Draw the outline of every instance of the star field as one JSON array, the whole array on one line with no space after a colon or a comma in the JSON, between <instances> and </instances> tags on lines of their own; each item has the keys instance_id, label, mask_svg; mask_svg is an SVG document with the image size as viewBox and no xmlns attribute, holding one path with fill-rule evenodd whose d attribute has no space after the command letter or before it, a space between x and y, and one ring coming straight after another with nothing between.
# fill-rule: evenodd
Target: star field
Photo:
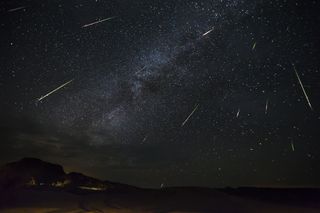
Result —
<instances>
[{"instance_id":1,"label":"star field","mask_svg":"<svg viewBox=\"0 0 320 213\"><path fill-rule=\"evenodd\" d=\"M162 1L158 0L68 1L26 1L5 1L0 4L0 26L1 32L0 111L1 124L0 161L5 162L24 157L36 157L65 165L68 170L79 171L99 178L141 186L154 187L177 185L185 185L219 187L230 186L320 186L319 161L320 154L319 135L320 109L319 82L320 76L319 29L320 17L318 13L319 3L315 1L259 0L254 1L244 0ZM39 99L69 81L71 82L39 101Z\"/></svg>"}]
</instances>

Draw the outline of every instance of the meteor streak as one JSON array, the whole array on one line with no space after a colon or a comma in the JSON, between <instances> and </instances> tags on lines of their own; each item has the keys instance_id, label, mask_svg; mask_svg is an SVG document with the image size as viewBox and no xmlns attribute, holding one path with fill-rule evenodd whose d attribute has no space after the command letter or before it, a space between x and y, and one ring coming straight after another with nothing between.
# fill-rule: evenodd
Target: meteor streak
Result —
<instances>
[{"instance_id":1,"label":"meteor streak","mask_svg":"<svg viewBox=\"0 0 320 213\"><path fill-rule=\"evenodd\" d=\"M265 113L266 115L268 111L268 107L269 101L267 98L265 108Z\"/></svg>"},{"instance_id":2,"label":"meteor streak","mask_svg":"<svg viewBox=\"0 0 320 213\"><path fill-rule=\"evenodd\" d=\"M240 109L238 109L238 111L236 115L236 118L238 118L240 113Z\"/></svg>"},{"instance_id":3,"label":"meteor streak","mask_svg":"<svg viewBox=\"0 0 320 213\"><path fill-rule=\"evenodd\" d=\"M147 135L143 138L142 142L145 142L147 140L148 136Z\"/></svg>"},{"instance_id":4,"label":"meteor streak","mask_svg":"<svg viewBox=\"0 0 320 213\"><path fill-rule=\"evenodd\" d=\"M199 105L198 103L193 110L185 120L182 124L181 127L182 127L187 123L190 118L194 113L197 109Z\"/></svg>"},{"instance_id":5,"label":"meteor streak","mask_svg":"<svg viewBox=\"0 0 320 213\"><path fill-rule=\"evenodd\" d=\"M303 84L301 80L294 64L293 65L293 66L295 73L300 85L305 97L308 104L311 110L313 110L311 103L308 96L306 92Z\"/></svg>"},{"instance_id":6,"label":"meteor streak","mask_svg":"<svg viewBox=\"0 0 320 213\"><path fill-rule=\"evenodd\" d=\"M291 142L291 145L292 151L295 151L295 148L293 142Z\"/></svg>"},{"instance_id":7,"label":"meteor streak","mask_svg":"<svg viewBox=\"0 0 320 213\"><path fill-rule=\"evenodd\" d=\"M26 6L22 6L20 7L14 8L7 11L8 12L13 12L24 9L25 7L26 9Z\"/></svg>"},{"instance_id":8,"label":"meteor streak","mask_svg":"<svg viewBox=\"0 0 320 213\"><path fill-rule=\"evenodd\" d=\"M257 42L256 41L253 45L252 50L254 50L256 46Z\"/></svg>"},{"instance_id":9,"label":"meteor streak","mask_svg":"<svg viewBox=\"0 0 320 213\"><path fill-rule=\"evenodd\" d=\"M144 66L144 67L135 72L135 74L137 74L144 70L147 66Z\"/></svg>"},{"instance_id":10,"label":"meteor streak","mask_svg":"<svg viewBox=\"0 0 320 213\"><path fill-rule=\"evenodd\" d=\"M115 16L107 18L97 21L87 24L83 25L82 28L84 28L97 24L110 20L115 18L117 16Z\"/></svg>"},{"instance_id":11,"label":"meteor streak","mask_svg":"<svg viewBox=\"0 0 320 213\"><path fill-rule=\"evenodd\" d=\"M203 34L202 36L205 36L212 32L214 30L214 26L213 28Z\"/></svg>"},{"instance_id":12,"label":"meteor streak","mask_svg":"<svg viewBox=\"0 0 320 213\"><path fill-rule=\"evenodd\" d=\"M36 99L39 101L43 100L45 98L54 93L60 89L64 87L73 81L73 79L63 84L57 88L51 91L45 95L40 97L41 98Z\"/></svg>"}]
</instances>

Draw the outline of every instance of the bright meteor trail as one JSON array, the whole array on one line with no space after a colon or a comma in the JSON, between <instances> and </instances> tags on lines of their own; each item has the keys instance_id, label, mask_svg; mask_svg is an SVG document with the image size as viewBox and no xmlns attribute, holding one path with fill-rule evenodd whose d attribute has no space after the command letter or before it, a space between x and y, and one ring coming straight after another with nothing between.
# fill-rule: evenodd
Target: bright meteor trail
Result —
<instances>
[{"instance_id":1,"label":"bright meteor trail","mask_svg":"<svg viewBox=\"0 0 320 213\"><path fill-rule=\"evenodd\" d=\"M51 91L45 95L40 97L39 99L38 97L38 101L40 101L52 94L60 89L64 87L73 81L73 79L63 84L57 88Z\"/></svg>"},{"instance_id":2,"label":"bright meteor trail","mask_svg":"<svg viewBox=\"0 0 320 213\"><path fill-rule=\"evenodd\" d=\"M193 110L185 120L182 124L181 127L183 127L194 113L197 109L199 105L198 103L195 108Z\"/></svg>"},{"instance_id":3,"label":"bright meteor trail","mask_svg":"<svg viewBox=\"0 0 320 213\"><path fill-rule=\"evenodd\" d=\"M236 116L238 118L240 113L240 109L238 109Z\"/></svg>"},{"instance_id":4,"label":"bright meteor trail","mask_svg":"<svg viewBox=\"0 0 320 213\"><path fill-rule=\"evenodd\" d=\"M106 18L98 21L83 25L82 28L84 28L97 24L110 20L115 18L117 16L113 16L113 17Z\"/></svg>"},{"instance_id":5,"label":"bright meteor trail","mask_svg":"<svg viewBox=\"0 0 320 213\"><path fill-rule=\"evenodd\" d=\"M214 29L213 27L212 29L204 33L202 36L205 36L212 32Z\"/></svg>"},{"instance_id":6,"label":"bright meteor trail","mask_svg":"<svg viewBox=\"0 0 320 213\"><path fill-rule=\"evenodd\" d=\"M294 64L293 63L293 67L297 78L301 87L305 97L309 106L312 111L313 109L311 103L308 96L306 92L303 84L301 80Z\"/></svg>"},{"instance_id":7,"label":"bright meteor trail","mask_svg":"<svg viewBox=\"0 0 320 213\"><path fill-rule=\"evenodd\" d=\"M13 12L24 9L25 8L27 7L23 6L20 6L22 7L19 7L8 10L8 12Z\"/></svg>"}]
</instances>

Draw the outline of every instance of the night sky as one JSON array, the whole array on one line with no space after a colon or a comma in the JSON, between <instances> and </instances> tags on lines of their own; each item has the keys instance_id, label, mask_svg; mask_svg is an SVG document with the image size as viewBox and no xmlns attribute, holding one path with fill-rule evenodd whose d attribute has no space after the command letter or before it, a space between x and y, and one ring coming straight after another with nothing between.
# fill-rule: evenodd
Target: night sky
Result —
<instances>
[{"instance_id":1,"label":"night sky","mask_svg":"<svg viewBox=\"0 0 320 213\"><path fill-rule=\"evenodd\" d=\"M319 1L315 0L118 0L40 0L8 0L0 2L0 164L26 157L35 157L63 165L67 171L78 171L98 178L147 187L174 186L203 186L214 187L237 186L270 186L275 187L320 186L320 28ZM44 96L66 83L68 83L51 94Z\"/></svg>"}]
</instances>

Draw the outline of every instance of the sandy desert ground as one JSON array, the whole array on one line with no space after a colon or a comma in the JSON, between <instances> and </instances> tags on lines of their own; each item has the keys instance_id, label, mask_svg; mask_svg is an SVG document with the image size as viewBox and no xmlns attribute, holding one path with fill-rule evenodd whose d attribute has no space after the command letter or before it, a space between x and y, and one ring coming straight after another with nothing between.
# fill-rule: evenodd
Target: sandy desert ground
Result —
<instances>
[{"instance_id":1,"label":"sandy desert ground","mask_svg":"<svg viewBox=\"0 0 320 213\"><path fill-rule=\"evenodd\" d=\"M128 192L107 192L83 194L58 191L34 190L27 189L7 192L2 192L1 199L2 200L0 212L7 213L72 213L93 212L98 213L102 212L109 213L180 213L184 212L193 213L207 212L248 213L267 213L271 212L278 213L296 213L300 212L309 213L316 213L320 212L320 203L307 203L302 202L290 203L284 202L284 203L265 201L253 198L248 198L232 195L216 190L187 188L187 189L139 190Z\"/></svg>"}]
</instances>

